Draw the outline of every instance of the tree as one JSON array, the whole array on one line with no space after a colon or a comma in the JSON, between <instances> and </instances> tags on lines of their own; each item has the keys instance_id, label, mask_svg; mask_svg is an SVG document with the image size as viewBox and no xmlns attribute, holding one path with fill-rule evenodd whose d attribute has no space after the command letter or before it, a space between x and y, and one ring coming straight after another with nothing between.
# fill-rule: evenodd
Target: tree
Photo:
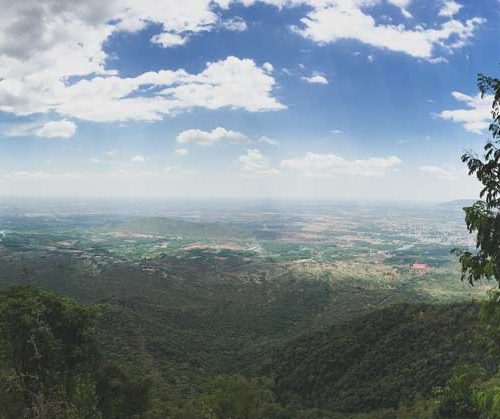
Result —
<instances>
[{"instance_id":1,"label":"tree","mask_svg":"<svg viewBox=\"0 0 500 419\"><path fill-rule=\"evenodd\" d=\"M453 375L444 388L438 395L439 405L439 418L462 419L481 417L475 398L476 387L486 379L487 375L485 370L477 365L463 365L455 369Z\"/></svg>"},{"instance_id":2,"label":"tree","mask_svg":"<svg viewBox=\"0 0 500 419\"><path fill-rule=\"evenodd\" d=\"M462 279L466 279L471 284L483 278L496 280L500 286L500 80L480 74L478 78L478 87L483 98L487 95L493 95L492 113L493 121L489 127L491 138L484 147L484 154L482 158L472 152L465 153L462 157L462 161L468 165L469 175L475 175L483 186L478 201L471 206L464 208L467 227L470 233L476 233L476 251L454 249L459 258L462 268Z\"/></svg>"},{"instance_id":3,"label":"tree","mask_svg":"<svg viewBox=\"0 0 500 419\"><path fill-rule=\"evenodd\" d=\"M500 155L500 79L490 77L480 74L478 78L478 87L483 98L487 95L492 95L492 122L489 127L491 137L484 146L484 154L482 158L471 152L465 153L461 160L468 165L469 175L475 175L482 185L479 200L469 207L464 208L466 224L469 232L476 234L476 252L455 249L462 266L462 279L473 285L475 281L486 279L498 281L498 288L489 292L489 299L481 305L481 320L486 323L487 330L494 338L496 345L496 353L500 345L500 330L498 326L500 318ZM441 417L473 417L500 418L500 374L498 373L485 382L485 373L475 369L455 374L448 386L448 390L442 402L441 410L452 414L448 416L442 414Z\"/></svg>"},{"instance_id":4,"label":"tree","mask_svg":"<svg viewBox=\"0 0 500 419\"><path fill-rule=\"evenodd\" d=\"M99 406L101 411L106 419L120 419L134 417L139 417L140 414L150 409L151 399L150 391L152 386L151 380L147 378L134 381L117 365L108 365L101 369L97 382L97 392L99 396Z\"/></svg>"},{"instance_id":5,"label":"tree","mask_svg":"<svg viewBox=\"0 0 500 419\"><path fill-rule=\"evenodd\" d=\"M104 306L83 306L72 300L47 292L24 286L10 288L0 291L0 419L26 418L35 419L91 419L138 418L150 408L150 380L137 377L133 380L117 366L103 364L98 347L96 333L97 314Z\"/></svg>"},{"instance_id":6,"label":"tree","mask_svg":"<svg viewBox=\"0 0 500 419\"><path fill-rule=\"evenodd\" d=\"M89 385L86 376L94 372L97 361L97 346L94 337L95 309L79 305L74 301L28 287L14 287L0 292L0 361L4 375L11 384L9 390L18 394L22 398L24 411L32 411L40 409L40 402L46 404L57 399L58 404L62 399L69 400L82 394L83 388ZM86 388L86 392L93 390Z\"/></svg>"},{"instance_id":7,"label":"tree","mask_svg":"<svg viewBox=\"0 0 500 419\"><path fill-rule=\"evenodd\" d=\"M200 406L201 413L201 418L212 419L252 419L256 418L265 419L278 418L283 410L280 404L275 400L275 396L272 389L273 385L271 380L264 378L258 378L248 379L240 375L227 375L216 377L210 381L206 394L202 395L197 402Z\"/></svg>"}]
</instances>

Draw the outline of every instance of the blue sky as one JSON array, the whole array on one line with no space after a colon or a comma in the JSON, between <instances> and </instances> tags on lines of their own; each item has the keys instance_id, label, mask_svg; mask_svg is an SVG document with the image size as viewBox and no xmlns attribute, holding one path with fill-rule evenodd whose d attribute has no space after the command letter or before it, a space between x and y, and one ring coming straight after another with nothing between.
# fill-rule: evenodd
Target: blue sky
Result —
<instances>
[{"instance_id":1,"label":"blue sky","mask_svg":"<svg viewBox=\"0 0 500 419\"><path fill-rule=\"evenodd\" d=\"M487 134L490 100L479 100L474 82L478 72L495 75L498 71L500 3L496 0L461 1L441 0L130 0L102 2L90 0L79 6L63 0L28 0L21 4L0 0L5 11L0 18L0 195L80 196L290 198L316 199L447 200L474 196L478 188L459 161L464 149L480 150Z\"/></svg>"}]
</instances>

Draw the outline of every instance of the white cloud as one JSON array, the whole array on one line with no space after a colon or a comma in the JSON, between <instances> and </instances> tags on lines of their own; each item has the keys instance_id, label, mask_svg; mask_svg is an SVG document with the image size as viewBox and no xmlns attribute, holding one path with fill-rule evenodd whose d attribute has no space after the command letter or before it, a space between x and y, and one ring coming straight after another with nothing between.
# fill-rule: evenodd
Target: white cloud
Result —
<instances>
[{"instance_id":1,"label":"white cloud","mask_svg":"<svg viewBox=\"0 0 500 419\"><path fill-rule=\"evenodd\" d=\"M58 121L50 121L42 124L38 123L22 124L12 127L4 133L8 136L31 136L47 138L70 138L75 134L77 127L76 123L66 120L60 120Z\"/></svg>"},{"instance_id":2,"label":"white cloud","mask_svg":"<svg viewBox=\"0 0 500 419\"><path fill-rule=\"evenodd\" d=\"M453 92L452 95L457 101L462 102L468 107L466 109L446 110L443 111L437 115L440 119L450 120L454 122L462 124L467 131L479 134L489 127L492 117L491 108L493 97L491 96L486 96L482 99L480 93L475 96L471 96L458 92Z\"/></svg>"},{"instance_id":3,"label":"white cloud","mask_svg":"<svg viewBox=\"0 0 500 419\"><path fill-rule=\"evenodd\" d=\"M445 0L443 6L439 12L439 16L448 17L450 18L457 14L463 7L462 5L452 0Z\"/></svg>"},{"instance_id":4,"label":"white cloud","mask_svg":"<svg viewBox=\"0 0 500 419\"><path fill-rule=\"evenodd\" d=\"M330 133L338 135L338 134L342 134L343 132L344 131L337 129L333 129L335 130L331 130Z\"/></svg>"},{"instance_id":5,"label":"white cloud","mask_svg":"<svg viewBox=\"0 0 500 419\"><path fill-rule=\"evenodd\" d=\"M244 174L252 176L275 176L280 174L280 171L272 167L269 160L260 150L256 149L247 149L245 154L238 157L234 162Z\"/></svg>"},{"instance_id":6,"label":"white cloud","mask_svg":"<svg viewBox=\"0 0 500 419\"><path fill-rule=\"evenodd\" d=\"M408 8L411 3L412 0L388 0L388 2L400 8L404 8L404 9Z\"/></svg>"},{"instance_id":7,"label":"white cloud","mask_svg":"<svg viewBox=\"0 0 500 419\"><path fill-rule=\"evenodd\" d=\"M179 148L174 151L176 155L183 157L183 156L187 156L189 154L189 150L185 148Z\"/></svg>"},{"instance_id":8,"label":"white cloud","mask_svg":"<svg viewBox=\"0 0 500 419\"><path fill-rule=\"evenodd\" d=\"M158 29L150 41L165 47L184 45L193 35L224 27L233 30L244 30L246 23L238 18L222 22L218 12L236 2L249 7L259 2L282 8L288 7L307 6L300 24L295 28L295 32L322 45L342 39L354 39L366 44L431 60L435 58L435 49L439 47L449 51L460 48L473 37L475 28L485 20L476 17L463 22L452 18L458 3L448 0L441 13L447 20L439 26L431 27L381 24L368 14L370 7L379 4L382 0L123 0L73 2L65 0L0 0L0 28L0 111L21 115L55 112L62 116L102 122L112 121L157 120L194 107L243 109L252 112L285 109L273 95L275 84L270 63L259 66L252 60L243 60L233 57L210 64L200 74L190 74L183 70L150 72L131 78L120 77L118 71L111 68L110 53L104 47L112 35L121 32L137 32L149 27ZM412 4L406 0L389 0L392 4L404 11Z\"/></svg>"},{"instance_id":9,"label":"white cloud","mask_svg":"<svg viewBox=\"0 0 500 419\"><path fill-rule=\"evenodd\" d=\"M253 60L229 57L224 60L213 63L209 63L204 71L197 75L188 77L186 81L177 86L165 89L162 94L178 108L187 108L199 106L211 109L218 109L223 107L244 109L251 112L281 110L287 107L280 103L272 96L275 85L275 79L271 76L265 63L262 68L257 66Z\"/></svg>"},{"instance_id":10,"label":"white cloud","mask_svg":"<svg viewBox=\"0 0 500 419\"><path fill-rule=\"evenodd\" d=\"M329 83L325 76L317 74L307 77L303 77L301 78L309 83L316 84L321 84L325 85L329 84Z\"/></svg>"},{"instance_id":11,"label":"white cloud","mask_svg":"<svg viewBox=\"0 0 500 419\"><path fill-rule=\"evenodd\" d=\"M187 144L191 143L206 146L210 146L221 142L240 143L258 143L270 146L275 146L279 144L278 140L264 136L253 138L241 132L230 130L220 127L218 127L210 131L205 131L197 129L191 129L181 132L177 137L176 142L183 144Z\"/></svg>"},{"instance_id":12,"label":"white cloud","mask_svg":"<svg viewBox=\"0 0 500 419\"><path fill-rule=\"evenodd\" d=\"M334 154L320 154L308 152L305 156L287 160L283 160L280 164L280 168L288 172L297 174L302 176L315 177L359 176L376 177L387 175L392 170L396 169L402 162L398 157L394 156L383 158L373 157L363 160L348 160Z\"/></svg>"},{"instance_id":13,"label":"white cloud","mask_svg":"<svg viewBox=\"0 0 500 419\"><path fill-rule=\"evenodd\" d=\"M180 34L173 33L163 32L165 33L158 34L152 37L151 40L154 43L160 45L165 48L180 46L184 45L188 41L188 37L179 35Z\"/></svg>"},{"instance_id":14,"label":"white cloud","mask_svg":"<svg viewBox=\"0 0 500 419\"><path fill-rule=\"evenodd\" d=\"M234 18L226 20L221 23L221 27L227 30L237 32L242 32L247 30L248 26L244 19L240 17L234 17Z\"/></svg>"},{"instance_id":15,"label":"white cloud","mask_svg":"<svg viewBox=\"0 0 500 419\"><path fill-rule=\"evenodd\" d=\"M64 0L25 0L18 2L7 0L0 0L2 36L0 38L0 77L5 77L8 72L11 76L33 74L37 71L55 73L59 76L103 73L107 55L102 46L114 32L137 32L144 29L153 22L160 29L153 41L167 40L166 44L171 45L172 40L178 45L180 39L184 39L191 34L208 31L216 28L220 20L216 8L218 6L227 7L230 3L226 0L170 0L166 1L150 0L87 0L83 2L75 2Z\"/></svg>"},{"instance_id":16,"label":"white cloud","mask_svg":"<svg viewBox=\"0 0 500 419\"><path fill-rule=\"evenodd\" d=\"M256 65L253 60L229 57L224 60L207 64L205 70L198 74L190 74L183 70L169 71L147 72L132 78L123 78L116 76L101 76L67 85L61 80L49 85L27 81L21 82L14 80L0 80L0 110L20 115L54 111L60 114L80 119L100 122L138 120L154 121L177 112L195 107L211 109L229 108L234 109L244 109L251 112L278 110L286 108L272 96L275 80L267 71ZM144 87L151 87L146 92Z\"/></svg>"},{"instance_id":17,"label":"white cloud","mask_svg":"<svg viewBox=\"0 0 500 419\"><path fill-rule=\"evenodd\" d=\"M77 128L76 124L70 121L66 120L59 121L52 121L48 122L41 127L37 130L35 135L40 137L53 138L55 137L68 138L72 137L75 133Z\"/></svg>"},{"instance_id":18,"label":"white cloud","mask_svg":"<svg viewBox=\"0 0 500 419\"><path fill-rule=\"evenodd\" d=\"M434 57L435 48L440 47L450 51L462 47L473 37L476 27L484 22L482 18L476 17L463 22L452 19L447 21L435 28L425 28L419 25L409 28L403 25L380 24L370 15L365 12L361 7L380 2L376 0L356 0L350 1L326 0L317 3L310 2L314 9L301 19L302 26L293 28L297 33L317 43L324 44L335 42L344 39L353 39L372 46L396 52L402 52L417 58L430 59Z\"/></svg>"},{"instance_id":19,"label":"white cloud","mask_svg":"<svg viewBox=\"0 0 500 419\"><path fill-rule=\"evenodd\" d=\"M435 177L435 178L454 181L458 180L466 175L463 170L459 170L451 168L444 168L437 166L421 166L419 169L421 172Z\"/></svg>"},{"instance_id":20,"label":"white cloud","mask_svg":"<svg viewBox=\"0 0 500 419\"><path fill-rule=\"evenodd\" d=\"M181 132L177 137L177 142L183 144L191 143L208 146L222 141L239 142L244 142L248 141L248 137L240 132L224 129L226 128L218 127L210 131L205 131L197 129L192 129Z\"/></svg>"},{"instance_id":21,"label":"white cloud","mask_svg":"<svg viewBox=\"0 0 500 419\"><path fill-rule=\"evenodd\" d=\"M198 74L189 74L183 70L150 72L131 78L121 78L117 71L109 68L109 52L103 47L110 36L118 32L137 32L155 23L161 30L152 37L152 42L168 47L184 45L192 34L208 31L218 27L219 18L216 6L226 7L228 3L221 0L121 0L73 2L65 0L26 0L19 2L0 0L2 33L0 37L0 111L21 115L56 112L62 116L97 121L157 120L180 111L199 106L214 109L225 107L259 111L285 108L271 95L275 82L268 70L257 66L252 60L239 60L233 57L214 63L209 63L204 71ZM233 20L233 29L242 28L243 21ZM145 94L146 85L153 88L153 94ZM72 83L72 76L84 77ZM166 89L161 95L155 88Z\"/></svg>"}]
</instances>

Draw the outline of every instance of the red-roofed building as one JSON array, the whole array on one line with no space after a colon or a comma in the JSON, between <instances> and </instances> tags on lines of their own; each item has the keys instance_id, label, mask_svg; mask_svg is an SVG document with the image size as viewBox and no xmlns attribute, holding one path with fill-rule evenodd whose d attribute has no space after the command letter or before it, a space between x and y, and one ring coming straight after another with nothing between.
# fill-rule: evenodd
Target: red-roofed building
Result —
<instances>
[{"instance_id":1,"label":"red-roofed building","mask_svg":"<svg viewBox=\"0 0 500 419\"><path fill-rule=\"evenodd\" d=\"M429 267L427 264L419 262L414 262L410 267L410 272L417 274L424 274L428 272L429 271Z\"/></svg>"}]
</instances>

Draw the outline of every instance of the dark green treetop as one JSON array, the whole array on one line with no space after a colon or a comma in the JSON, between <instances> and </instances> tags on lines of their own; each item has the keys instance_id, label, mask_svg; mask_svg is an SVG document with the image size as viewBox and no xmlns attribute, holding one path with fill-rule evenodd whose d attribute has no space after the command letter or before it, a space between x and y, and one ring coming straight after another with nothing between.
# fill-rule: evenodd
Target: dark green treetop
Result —
<instances>
[{"instance_id":1,"label":"dark green treetop","mask_svg":"<svg viewBox=\"0 0 500 419\"><path fill-rule=\"evenodd\" d=\"M63 402L81 399L83 386L85 393L94 392L88 384L98 362L97 346L94 335L95 319L95 308L78 305L75 301L32 288L20 286L2 290L0 294L0 365L2 373L0 397L2 404L12 406L12 413L7 417L23 417L27 415L41 415L40 411L49 409L53 415L58 415ZM11 403L17 398L20 404ZM93 397L87 393L84 398Z\"/></svg>"},{"instance_id":2,"label":"dark green treetop","mask_svg":"<svg viewBox=\"0 0 500 419\"><path fill-rule=\"evenodd\" d=\"M150 409L150 381L145 379L132 379L119 367L105 362L99 350L96 329L99 313L106 306L84 306L70 299L48 292L25 286L17 286L0 290L0 419L115 419L138 418Z\"/></svg>"}]
</instances>

